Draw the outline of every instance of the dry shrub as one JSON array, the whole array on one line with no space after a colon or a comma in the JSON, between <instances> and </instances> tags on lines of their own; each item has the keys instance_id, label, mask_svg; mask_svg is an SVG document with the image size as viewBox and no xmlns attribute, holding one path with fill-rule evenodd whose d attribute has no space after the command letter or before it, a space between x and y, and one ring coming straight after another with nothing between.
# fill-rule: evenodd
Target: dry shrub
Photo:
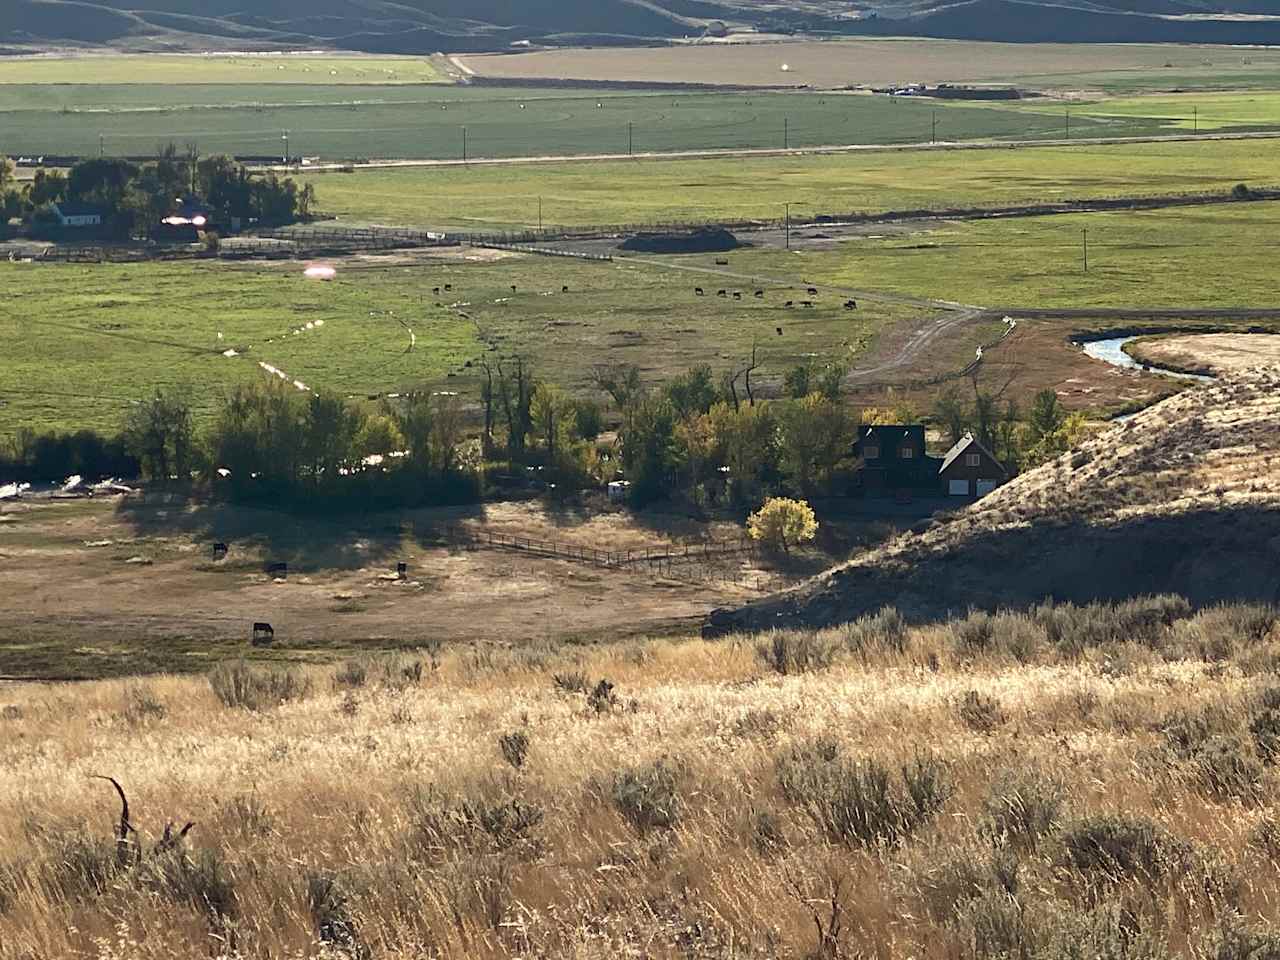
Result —
<instances>
[{"instance_id":1,"label":"dry shrub","mask_svg":"<svg viewBox=\"0 0 1280 960\"><path fill-rule=\"evenodd\" d=\"M125 704L122 714L126 722L132 726L139 726L151 721L161 721L167 716L167 710L163 702L158 699L150 687L140 684L133 684L128 687L125 693Z\"/></svg>"},{"instance_id":2,"label":"dry shrub","mask_svg":"<svg viewBox=\"0 0 1280 960\"><path fill-rule=\"evenodd\" d=\"M179 846L144 858L139 868L139 883L177 904L191 907L203 914L216 926L222 925L237 915L238 902L232 873L220 852L205 847L192 856Z\"/></svg>"},{"instance_id":3,"label":"dry shrub","mask_svg":"<svg viewBox=\"0 0 1280 960\"><path fill-rule=\"evenodd\" d=\"M953 784L944 766L930 755L920 754L901 768L896 781L889 768L872 758L848 760L841 756L838 745L822 739L790 748L776 762L777 777L785 799L798 806L831 841L855 845L894 844L915 834L918 829L933 819L953 793Z\"/></svg>"},{"instance_id":4,"label":"dry shrub","mask_svg":"<svg viewBox=\"0 0 1280 960\"><path fill-rule=\"evenodd\" d=\"M1094 603L1084 606L1072 604L1042 604L1033 611L1032 618L1043 628L1050 643L1066 656L1075 657L1089 649L1127 642L1135 642L1151 648L1159 648L1163 643L1172 624L1192 616L1191 606L1185 598L1173 594L1141 597L1115 604Z\"/></svg>"},{"instance_id":5,"label":"dry shrub","mask_svg":"<svg viewBox=\"0 0 1280 960\"><path fill-rule=\"evenodd\" d=\"M1145 818L1120 814L1099 814L1084 817L1069 825L1061 836L1065 863L1084 874L1102 880L1117 882L1129 879L1139 879L1151 882L1177 872L1188 858L1188 845L1151 820Z\"/></svg>"},{"instance_id":6,"label":"dry shrub","mask_svg":"<svg viewBox=\"0 0 1280 960\"><path fill-rule=\"evenodd\" d=\"M1248 743L1237 735L1213 736L1199 746L1191 760L1202 787L1211 796L1221 801L1234 800L1253 803L1261 797L1264 772L1263 765L1254 755Z\"/></svg>"},{"instance_id":7,"label":"dry shrub","mask_svg":"<svg viewBox=\"0 0 1280 960\"><path fill-rule=\"evenodd\" d=\"M1249 730L1259 755L1268 764L1276 763L1280 756L1280 686L1270 686L1260 690L1254 699L1250 709Z\"/></svg>"},{"instance_id":8,"label":"dry shrub","mask_svg":"<svg viewBox=\"0 0 1280 960\"><path fill-rule=\"evenodd\" d=\"M767 741L773 740L784 726L784 721L775 710L765 708L748 710L734 721L732 730L735 736L745 739L752 739L756 738Z\"/></svg>"},{"instance_id":9,"label":"dry shrub","mask_svg":"<svg viewBox=\"0 0 1280 960\"><path fill-rule=\"evenodd\" d=\"M530 740L527 734L521 730L499 736L499 747L506 762L516 770L521 769L525 762L530 744Z\"/></svg>"},{"instance_id":10,"label":"dry shrub","mask_svg":"<svg viewBox=\"0 0 1280 960\"><path fill-rule=\"evenodd\" d=\"M1021 769L1003 773L992 786L982 805L981 832L998 843L1006 843L1018 849L1036 850L1041 840L1058 828L1066 792L1061 781L1044 775L1033 769Z\"/></svg>"},{"instance_id":11,"label":"dry shrub","mask_svg":"<svg viewBox=\"0 0 1280 960\"><path fill-rule=\"evenodd\" d=\"M973 731L984 734L989 734L1007 721L1007 717L998 699L985 696L975 690L968 690L957 704L957 711L962 722Z\"/></svg>"},{"instance_id":12,"label":"dry shrub","mask_svg":"<svg viewBox=\"0 0 1280 960\"><path fill-rule=\"evenodd\" d=\"M1201 611L1189 620L1179 624L1177 632L1178 652L1184 656L1194 656L1207 661L1226 661L1245 651L1249 651L1266 641L1276 624L1277 612L1271 605L1251 604L1217 605Z\"/></svg>"},{"instance_id":13,"label":"dry shrub","mask_svg":"<svg viewBox=\"0 0 1280 960\"><path fill-rule=\"evenodd\" d=\"M295 669L283 668L255 668L243 661L220 664L211 671L208 679L215 694L225 706L257 711L309 696L312 689L311 680Z\"/></svg>"},{"instance_id":14,"label":"dry shrub","mask_svg":"<svg viewBox=\"0 0 1280 960\"><path fill-rule=\"evenodd\" d=\"M369 950L361 943L348 888L350 880L333 874L311 873L305 876L307 902L319 942L349 958L365 958L371 955Z\"/></svg>"},{"instance_id":15,"label":"dry shrub","mask_svg":"<svg viewBox=\"0 0 1280 960\"><path fill-rule=\"evenodd\" d=\"M682 804L679 794L680 771L673 762L664 757L651 763L620 772L614 779L611 794L614 805L626 820L642 835L658 830L671 830L678 824L682 813Z\"/></svg>"},{"instance_id":16,"label":"dry shrub","mask_svg":"<svg viewBox=\"0 0 1280 960\"><path fill-rule=\"evenodd\" d=\"M905 652L908 640L908 629L905 619L895 607L886 606L877 613L863 617L846 625L843 629L845 644L850 651L858 654L876 651L890 651L899 655Z\"/></svg>"},{"instance_id":17,"label":"dry shrub","mask_svg":"<svg viewBox=\"0 0 1280 960\"><path fill-rule=\"evenodd\" d=\"M944 850L940 859L931 859L917 882L921 898L929 915L937 922L951 925L968 904L995 890L1010 898L1017 896L1020 880L1020 866L1017 856L1006 850L983 848L967 843Z\"/></svg>"},{"instance_id":18,"label":"dry shrub","mask_svg":"<svg viewBox=\"0 0 1280 960\"><path fill-rule=\"evenodd\" d=\"M544 810L540 805L507 795L490 796L483 786L475 786L463 797L450 798L436 788L431 786L416 790L410 797L409 808L410 835L409 844L412 853L429 862L439 862L458 852L473 855L498 852L536 853L539 847L537 831L544 819Z\"/></svg>"},{"instance_id":19,"label":"dry shrub","mask_svg":"<svg viewBox=\"0 0 1280 960\"><path fill-rule=\"evenodd\" d=\"M373 658L365 656L346 659L333 675L334 682L337 687L354 689L364 687L372 670L376 669Z\"/></svg>"},{"instance_id":20,"label":"dry shrub","mask_svg":"<svg viewBox=\"0 0 1280 960\"><path fill-rule=\"evenodd\" d=\"M796 675L828 668L834 662L837 647L830 639L814 632L788 632L776 631L757 644L756 653L761 662L782 676Z\"/></svg>"},{"instance_id":21,"label":"dry shrub","mask_svg":"<svg viewBox=\"0 0 1280 960\"><path fill-rule=\"evenodd\" d=\"M973 610L964 620L952 622L950 628L956 650L961 656L970 657L982 655L1004 656L1021 663L1028 663L1035 659L1045 645L1046 639L1044 629L1023 614L1008 612L993 614Z\"/></svg>"},{"instance_id":22,"label":"dry shrub","mask_svg":"<svg viewBox=\"0 0 1280 960\"><path fill-rule=\"evenodd\" d=\"M1207 960L1280 960L1280 932L1271 927L1249 926L1235 919L1223 925L1211 942L1205 954Z\"/></svg>"}]
</instances>

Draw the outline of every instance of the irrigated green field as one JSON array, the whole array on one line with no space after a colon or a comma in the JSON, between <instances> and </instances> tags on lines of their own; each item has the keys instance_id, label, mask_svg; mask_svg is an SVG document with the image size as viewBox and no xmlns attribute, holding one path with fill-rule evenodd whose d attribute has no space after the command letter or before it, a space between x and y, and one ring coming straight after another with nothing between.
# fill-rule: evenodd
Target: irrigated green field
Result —
<instances>
[{"instance_id":1,"label":"irrigated green field","mask_svg":"<svg viewBox=\"0 0 1280 960\"><path fill-rule=\"evenodd\" d=\"M935 133L939 140L1048 139L1066 135L1062 106L1049 100L1017 108L845 93L634 93L453 87L436 85L374 87L366 85L290 85L255 83L207 86L0 86L0 148L13 154L96 155L102 133L107 154L151 154L159 142L197 142L204 152L251 154L278 151L282 130L290 131L290 153L334 160L369 158L455 159L464 156L463 128L469 157L517 157L797 147L852 144L900 144L928 142ZM1178 131L1169 121L1139 116L1095 118L1081 114L1071 123L1074 137L1140 136ZM1259 120L1252 128L1280 125Z\"/></svg>"},{"instance_id":2,"label":"irrigated green field","mask_svg":"<svg viewBox=\"0 0 1280 960\"><path fill-rule=\"evenodd\" d=\"M387 169L313 176L322 209L344 220L471 229L536 227L540 197L545 225L563 226L782 218L784 202L791 202L793 217L846 213L1188 191L1228 191L1239 182L1262 184L1280 180L1275 144L1269 141L1199 142L1008 150L875 152L862 154L693 160L582 162L509 166Z\"/></svg>"},{"instance_id":3,"label":"irrigated green field","mask_svg":"<svg viewBox=\"0 0 1280 960\"><path fill-rule=\"evenodd\" d=\"M96 428L113 433L129 403L161 385L191 384L200 416L208 417L223 387L267 375L257 364L265 361L308 386L362 397L426 384L458 390L474 399L479 357L521 354L532 360L540 376L576 390L587 390L592 366L613 360L635 362L655 382L703 361L721 368L748 355L754 342L763 343L761 376L777 376L808 355L856 361L887 326L929 313L919 308L870 304L852 314L833 299L802 313L784 308L785 299L801 299L797 289L768 284L764 300L741 282L742 301L714 296L719 283L654 265L594 263L519 256L468 263L459 255L449 259L340 262L334 283L305 282L298 264L249 267L210 263L72 266L0 263L0 341L6 349L0 371L0 434L28 426L38 430ZM453 292L437 298L430 290L451 283ZM706 297L693 296L699 282L709 290Z\"/></svg>"},{"instance_id":4,"label":"irrigated green field","mask_svg":"<svg viewBox=\"0 0 1280 960\"><path fill-rule=\"evenodd\" d=\"M906 237L860 238L820 252L745 252L735 257L735 268L766 273L773 268L795 271L818 283L878 289L989 306L1081 308L1177 308L1280 307L1280 287L1276 285L1275 264L1280 261L1280 202L1207 207L966 222L942 222L922 233ZM1089 270L1084 272L1084 230L1088 231Z\"/></svg>"}]
</instances>

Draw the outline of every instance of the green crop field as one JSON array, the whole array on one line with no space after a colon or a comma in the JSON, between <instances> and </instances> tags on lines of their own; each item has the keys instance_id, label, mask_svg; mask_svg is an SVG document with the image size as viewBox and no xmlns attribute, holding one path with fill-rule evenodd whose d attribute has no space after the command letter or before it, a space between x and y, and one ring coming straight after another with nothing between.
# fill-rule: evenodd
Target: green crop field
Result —
<instances>
[{"instance_id":1,"label":"green crop field","mask_svg":"<svg viewBox=\"0 0 1280 960\"><path fill-rule=\"evenodd\" d=\"M971 151L914 151L731 159L585 162L523 165L388 169L313 175L321 209L344 220L471 229L536 227L540 197L545 224L570 226L782 217L782 203L791 201L794 216L990 203L1003 203L1181 191L1228 191L1239 182L1262 184L1280 180L1272 141L1208 141L1202 142Z\"/></svg>"},{"instance_id":2,"label":"green crop field","mask_svg":"<svg viewBox=\"0 0 1280 960\"><path fill-rule=\"evenodd\" d=\"M1182 130L1215 131L1253 125L1267 126L1280 125L1280 93L1256 91L1245 93L1187 93L1171 95L1117 98L1081 106L1078 111L1098 119L1111 117L1128 120L1135 117L1158 118Z\"/></svg>"},{"instance_id":3,"label":"green crop field","mask_svg":"<svg viewBox=\"0 0 1280 960\"><path fill-rule=\"evenodd\" d=\"M448 77L431 58L308 54L139 54L135 55L94 55L63 57L0 57L0 84L74 84L95 85L126 84L412 84L448 82Z\"/></svg>"},{"instance_id":4,"label":"green crop field","mask_svg":"<svg viewBox=\"0 0 1280 960\"><path fill-rule=\"evenodd\" d=\"M79 266L0 263L0 341L7 346L0 364L0 435L27 426L40 430L92 427L114 433L128 404L160 385L190 384L201 420L207 419L220 392L232 383L270 376L257 365L265 362L312 388L363 396L427 384L473 395L482 354L529 356L542 376L576 390L586 390L593 364L631 359L655 382L702 361L722 367L747 355L757 340L765 344L763 376L779 374L809 354L855 360L887 325L922 314L919 308L871 305L851 314L834 301L800 314L783 306L784 299L798 298L797 288L770 285L762 301L746 289L743 300L693 296L694 285L715 286L678 270L635 263L594 263L519 256L478 263L455 257L431 261L339 263L336 282L306 282L298 264L251 267L189 262ZM457 309L431 295L431 288L451 283Z\"/></svg>"},{"instance_id":5,"label":"green crop field","mask_svg":"<svg viewBox=\"0 0 1280 960\"><path fill-rule=\"evenodd\" d=\"M1269 202L1184 209L1077 215L940 224L908 237L851 240L832 250L786 254L769 250L735 254L735 268L767 274L772 270L795 271L818 283L869 288L991 306L1025 307L1190 308L1239 307L1280 308L1280 289L1275 282L1275 264L1280 261L1280 203ZM1083 270L1084 230L1088 230L1089 270Z\"/></svg>"},{"instance_id":6,"label":"green crop field","mask_svg":"<svg viewBox=\"0 0 1280 960\"><path fill-rule=\"evenodd\" d=\"M0 84L0 151L24 155L96 154L139 155L153 152L160 142L196 143L207 153L257 154L278 152L283 131L290 131L290 153L331 159L386 158L452 159L469 157L514 157L720 149L778 148L844 144L907 144L939 140L1050 139L1067 135L1066 111L1060 103L1044 100L1008 105L809 91L750 93L683 93L566 91L419 85L324 84L318 76L312 83L273 83L264 80L202 85L84 85ZM1148 117L1139 101L1124 101L1112 112L1102 103L1079 107L1071 122L1071 135L1079 137L1145 136L1181 132L1182 123L1165 100L1156 101ZM1217 98L1209 111L1215 129L1280 129L1280 117L1252 106L1242 97L1238 111L1225 95Z\"/></svg>"}]
</instances>

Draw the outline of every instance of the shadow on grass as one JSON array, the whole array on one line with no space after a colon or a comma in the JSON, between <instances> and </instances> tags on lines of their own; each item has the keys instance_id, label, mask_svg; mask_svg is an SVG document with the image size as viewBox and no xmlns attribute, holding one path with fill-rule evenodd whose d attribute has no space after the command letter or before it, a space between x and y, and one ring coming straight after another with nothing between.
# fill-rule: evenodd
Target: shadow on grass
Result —
<instances>
[{"instance_id":1,"label":"shadow on grass","mask_svg":"<svg viewBox=\"0 0 1280 960\"><path fill-rule=\"evenodd\" d=\"M852 565L792 595L769 598L733 611L718 611L708 628L710 634L781 627L820 627L844 623L890 604L916 624L941 621L974 610L1023 609L1047 600L1062 603L1117 602L1147 594L1178 593L1198 607L1220 603L1280 601L1280 511L1249 507L1199 510L1172 516L1149 517L1102 527L1066 520L984 532L950 544L922 546L886 561Z\"/></svg>"},{"instance_id":2,"label":"shadow on grass","mask_svg":"<svg viewBox=\"0 0 1280 960\"><path fill-rule=\"evenodd\" d=\"M138 536L167 537L184 536L204 545L211 560L214 543L225 543L230 547L229 562L257 569L268 563L288 563L290 572L346 571L393 565L409 543L421 547L445 545L450 527L464 520L483 519L485 509L479 504L445 508L378 510L376 501L365 510L322 513L317 511L295 512L282 507L231 503L185 492L150 492L143 496L125 498L118 507L118 517L132 527Z\"/></svg>"}]
</instances>

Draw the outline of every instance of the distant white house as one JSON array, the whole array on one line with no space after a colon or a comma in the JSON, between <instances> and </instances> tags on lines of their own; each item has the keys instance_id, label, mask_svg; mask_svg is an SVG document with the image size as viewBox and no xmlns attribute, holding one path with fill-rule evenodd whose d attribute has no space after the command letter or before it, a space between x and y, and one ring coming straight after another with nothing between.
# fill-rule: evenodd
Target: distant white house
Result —
<instances>
[{"instance_id":1,"label":"distant white house","mask_svg":"<svg viewBox=\"0 0 1280 960\"><path fill-rule=\"evenodd\" d=\"M103 212L100 208L87 204L65 201L60 201L52 205L52 209L58 218L60 226L66 228L80 228L101 226L103 222Z\"/></svg>"}]
</instances>

